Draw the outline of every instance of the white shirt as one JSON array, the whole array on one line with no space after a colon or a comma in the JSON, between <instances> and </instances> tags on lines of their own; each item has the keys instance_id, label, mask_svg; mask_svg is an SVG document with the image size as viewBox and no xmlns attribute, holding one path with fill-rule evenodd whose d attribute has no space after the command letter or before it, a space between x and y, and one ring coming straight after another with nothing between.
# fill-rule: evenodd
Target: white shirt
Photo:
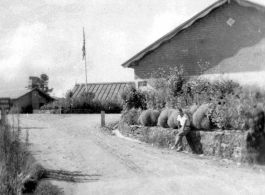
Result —
<instances>
[{"instance_id":1,"label":"white shirt","mask_svg":"<svg viewBox=\"0 0 265 195\"><path fill-rule=\"evenodd\" d=\"M190 126L190 121L188 116L186 115L188 114L184 114L182 118L179 114L177 117L178 122L179 121L181 126L183 126L185 122L186 121L187 121L186 124L186 126Z\"/></svg>"}]
</instances>

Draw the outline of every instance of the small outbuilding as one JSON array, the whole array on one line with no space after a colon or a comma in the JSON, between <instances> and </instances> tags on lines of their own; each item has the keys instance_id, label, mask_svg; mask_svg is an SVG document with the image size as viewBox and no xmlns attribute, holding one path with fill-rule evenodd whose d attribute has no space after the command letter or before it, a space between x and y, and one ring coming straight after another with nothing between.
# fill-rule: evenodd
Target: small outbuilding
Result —
<instances>
[{"instance_id":1,"label":"small outbuilding","mask_svg":"<svg viewBox=\"0 0 265 195\"><path fill-rule=\"evenodd\" d=\"M24 113L31 113L34 111L32 110L37 110L42 106L50 102L54 101L54 98L51 97L40 90L41 89L35 88L30 90L25 88L26 89L12 90L4 91L0 91L0 97L9 98L10 98L11 105L9 106L13 107L12 106L21 108L21 112Z\"/></svg>"},{"instance_id":2,"label":"small outbuilding","mask_svg":"<svg viewBox=\"0 0 265 195\"><path fill-rule=\"evenodd\" d=\"M20 108L22 113L33 113L33 110L38 110L42 105L46 104L55 100L55 99L42 91L39 88L35 87L34 77L30 77L29 80L29 84L27 88L22 89L10 90L0 91L0 98L10 98L10 103L11 103L10 107L18 107Z\"/></svg>"}]
</instances>

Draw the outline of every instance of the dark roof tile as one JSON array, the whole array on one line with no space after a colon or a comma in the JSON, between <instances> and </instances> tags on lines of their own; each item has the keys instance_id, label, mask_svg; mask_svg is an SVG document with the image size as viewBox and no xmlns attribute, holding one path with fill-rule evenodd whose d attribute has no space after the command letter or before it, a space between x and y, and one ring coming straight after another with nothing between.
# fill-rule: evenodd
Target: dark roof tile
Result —
<instances>
[{"instance_id":1,"label":"dark roof tile","mask_svg":"<svg viewBox=\"0 0 265 195\"><path fill-rule=\"evenodd\" d=\"M108 100L116 98L123 90L125 86L130 84L134 84L134 82L112 82L110 83L91 83L87 84L88 92L91 92L95 94L95 99L102 100ZM81 95L86 89L86 88L85 84L76 84L74 88L73 89L73 97L77 97Z\"/></svg>"}]
</instances>

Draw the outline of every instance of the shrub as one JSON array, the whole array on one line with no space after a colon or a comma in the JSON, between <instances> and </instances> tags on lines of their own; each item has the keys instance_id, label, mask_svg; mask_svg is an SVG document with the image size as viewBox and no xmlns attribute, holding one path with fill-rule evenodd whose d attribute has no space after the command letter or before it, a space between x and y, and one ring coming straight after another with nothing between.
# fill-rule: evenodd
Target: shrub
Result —
<instances>
[{"instance_id":1,"label":"shrub","mask_svg":"<svg viewBox=\"0 0 265 195\"><path fill-rule=\"evenodd\" d=\"M183 92L182 96L186 101L186 106L189 106L195 103L195 104L199 105L204 104L209 102L209 93L210 83L207 79L196 77L197 78L192 78L187 81L183 86L182 88Z\"/></svg>"},{"instance_id":2,"label":"shrub","mask_svg":"<svg viewBox=\"0 0 265 195\"><path fill-rule=\"evenodd\" d=\"M199 105L209 103L221 98L229 94L233 94L240 90L240 87L238 83L231 80L224 79L212 81L209 80L201 77L197 77L189 79L183 86L182 89L183 92L182 97L185 100L186 106L189 106L195 103L195 104Z\"/></svg>"},{"instance_id":3,"label":"shrub","mask_svg":"<svg viewBox=\"0 0 265 195\"><path fill-rule=\"evenodd\" d=\"M154 86L156 90L167 91L170 93L168 94L174 97L179 96L181 93L182 95L182 87L187 80L188 76L185 72L183 66L177 67L179 66L175 66L173 67L169 67L168 70L164 70L160 68L157 72L152 74L152 76L154 79Z\"/></svg>"},{"instance_id":4,"label":"shrub","mask_svg":"<svg viewBox=\"0 0 265 195\"><path fill-rule=\"evenodd\" d=\"M158 116L159 118L160 112L157 110L152 110L148 109L150 110L145 110L141 113L139 117L138 122L139 123L144 126L156 126L158 121Z\"/></svg>"},{"instance_id":5,"label":"shrub","mask_svg":"<svg viewBox=\"0 0 265 195\"><path fill-rule=\"evenodd\" d=\"M213 121L214 126L218 127L220 129L230 129L231 127L231 119L230 117L235 110L231 110L234 108L230 108L230 111L228 107L229 103L226 103L226 105L223 105L214 103L210 106L207 114L211 119L212 123Z\"/></svg>"},{"instance_id":6,"label":"shrub","mask_svg":"<svg viewBox=\"0 0 265 195\"><path fill-rule=\"evenodd\" d=\"M72 108L81 109L91 109L92 100L94 99L95 95L94 93L90 92L83 92L80 96L73 98L72 99Z\"/></svg>"},{"instance_id":7,"label":"shrub","mask_svg":"<svg viewBox=\"0 0 265 195\"><path fill-rule=\"evenodd\" d=\"M135 86L136 85L131 84L131 85L126 86L122 92L120 96L122 101L122 103L127 110L134 108L138 109L136 108L146 109L146 102L145 95L141 90L137 90Z\"/></svg>"},{"instance_id":8,"label":"shrub","mask_svg":"<svg viewBox=\"0 0 265 195\"><path fill-rule=\"evenodd\" d=\"M166 98L167 100L166 94L162 93L160 93L154 90L151 90L147 92L144 92L146 101L146 105L147 109L151 109L162 110L164 107L165 109L166 102Z\"/></svg>"},{"instance_id":9,"label":"shrub","mask_svg":"<svg viewBox=\"0 0 265 195\"><path fill-rule=\"evenodd\" d=\"M161 127L167 128L169 127L167 122L171 114L174 110L172 109L166 109L162 110L162 111L158 119L158 121L157 125Z\"/></svg>"},{"instance_id":10,"label":"shrub","mask_svg":"<svg viewBox=\"0 0 265 195\"><path fill-rule=\"evenodd\" d=\"M181 107L183 108L195 104L199 105L208 103L225 96L225 95L234 93L240 88L239 84L231 80L224 79L211 81L205 78L201 77L190 78L184 71L183 67L178 68L177 66L173 68L169 68L169 71L159 70L153 77L153 85L156 91L149 93L147 105L151 108L161 109L157 106L161 102L167 108L174 108ZM163 103L166 102L166 104Z\"/></svg>"},{"instance_id":11,"label":"shrub","mask_svg":"<svg viewBox=\"0 0 265 195\"><path fill-rule=\"evenodd\" d=\"M89 103L90 102L94 99L95 95L95 94L91 92L87 92L85 91L78 97L83 101Z\"/></svg>"},{"instance_id":12,"label":"shrub","mask_svg":"<svg viewBox=\"0 0 265 195\"><path fill-rule=\"evenodd\" d=\"M207 114L208 112L208 110L210 106L210 104L204 104L199 107L198 108L193 114L192 118L192 122L193 126L197 129L202 129L209 130L211 126L210 123L210 121Z\"/></svg>"},{"instance_id":13,"label":"shrub","mask_svg":"<svg viewBox=\"0 0 265 195\"><path fill-rule=\"evenodd\" d=\"M100 100L94 100L92 103L92 104L91 108L93 113L98 113L102 111L105 111L107 113L120 113L122 110L122 103L117 99L111 99L109 100L104 100L106 101Z\"/></svg>"},{"instance_id":14,"label":"shrub","mask_svg":"<svg viewBox=\"0 0 265 195\"><path fill-rule=\"evenodd\" d=\"M186 99L182 98L183 91L182 87L187 81L189 77L188 76L185 72L183 67L181 65L180 67L176 66L174 67L169 67L166 71L160 68L157 72L152 75L153 79L153 84L152 84L157 92L156 96L157 96L164 101L161 102L163 102L166 108L174 108L186 106ZM185 103L182 102L184 101Z\"/></svg>"},{"instance_id":15,"label":"shrub","mask_svg":"<svg viewBox=\"0 0 265 195\"><path fill-rule=\"evenodd\" d=\"M108 100L94 100L94 94L89 92L90 93L84 93L79 97L73 97L68 93L72 94L69 91L65 98L64 98L47 104L41 107L41 110L55 110L54 113L59 113L58 109L60 108L62 109L62 113L101 113L99 112L104 111L107 113L120 113L122 109L122 105L120 100L117 98L112 99Z\"/></svg>"},{"instance_id":16,"label":"shrub","mask_svg":"<svg viewBox=\"0 0 265 195\"><path fill-rule=\"evenodd\" d=\"M180 107L184 107L181 105L183 105L181 101L182 100L180 95L180 97L168 96L166 102L166 106L164 107L174 109Z\"/></svg>"},{"instance_id":17,"label":"shrub","mask_svg":"<svg viewBox=\"0 0 265 195\"><path fill-rule=\"evenodd\" d=\"M142 110L133 108L129 110L126 109L122 111L121 121L119 122L127 124L128 125L135 125L139 124L138 121L138 119L141 113L141 111Z\"/></svg>"},{"instance_id":18,"label":"shrub","mask_svg":"<svg viewBox=\"0 0 265 195\"><path fill-rule=\"evenodd\" d=\"M40 107L42 108L39 109L43 110L46 110L57 109L61 106L60 105L59 101L53 101L53 102L46 104Z\"/></svg>"},{"instance_id":19,"label":"shrub","mask_svg":"<svg viewBox=\"0 0 265 195\"><path fill-rule=\"evenodd\" d=\"M208 112L208 115L211 119L215 126L222 129L227 129L248 130L250 127L250 119L252 118L254 111L256 107L260 107L264 110L264 94L260 93L257 97L257 94L247 90L242 90L234 94L229 94L224 97L223 102L215 101L211 106Z\"/></svg>"},{"instance_id":20,"label":"shrub","mask_svg":"<svg viewBox=\"0 0 265 195\"><path fill-rule=\"evenodd\" d=\"M65 98L63 98L59 100L54 101L50 103L46 104L39 109L43 110L47 110L63 108L64 109L89 109L91 108L92 100L94 99L95 95L94 93L90 92L83 92L80 96L76 97L73 97L73 92L69 90L66 95Z\"/></svg>"},{"instance_id":21,"label":"shrub","mask_svg":"<svg viewBox=\"0 0 265 195\"><path fill-rule=\"evenodd\" d=\"M178 128L178 123L177 118L179 114L179 110L177 109L175 110L173 110L173 111L170 115L168 119L167 123L169 127L174 129Z\"/></svg>"},{"instance_id":22,"label":"shrub","mask_svg":"<svg viewBox=\"0 0 265 195\"><path fill-rule=\"evenodd\" d=\"M212 126L212 124L209 118L208 117L204 117L201 122L200 124L201 128L202 129L206 130L210 130Z\"/></svg>"}]
</instances>

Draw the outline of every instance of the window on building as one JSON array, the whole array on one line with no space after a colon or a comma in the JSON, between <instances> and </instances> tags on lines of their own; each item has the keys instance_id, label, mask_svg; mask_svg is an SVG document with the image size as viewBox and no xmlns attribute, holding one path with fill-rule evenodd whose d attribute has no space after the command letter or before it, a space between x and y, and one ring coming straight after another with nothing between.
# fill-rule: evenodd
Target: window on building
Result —
<instances>
[{"instance_id":1,"label":"window on building","mask_svg":"<svg viewBox=\"0 0 265 195\"><path fill-rule=\"evenodd\" d=\"M138 84L138 88L147 86L147 81L139 81Z\"/></svg>"},{"instance_id":2,"label":"window on building","mask_svg":"<svg viewBox=\"0 0 265 195\"><path fill-rule=\"evenodd\" d=\"M229 18L229 20L227 22L228 25L231 26L235 23L235 20L231 18Z\"/></svg>"}]
</instances>

